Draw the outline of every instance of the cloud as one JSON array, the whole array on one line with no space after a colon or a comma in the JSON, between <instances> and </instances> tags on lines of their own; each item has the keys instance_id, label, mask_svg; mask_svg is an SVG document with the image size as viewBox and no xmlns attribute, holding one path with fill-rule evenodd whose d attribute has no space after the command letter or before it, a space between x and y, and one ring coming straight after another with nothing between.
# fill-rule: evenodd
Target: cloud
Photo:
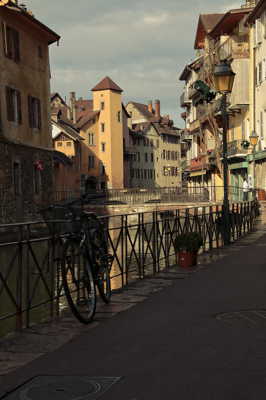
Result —
<instances>
[{"instance_id":1,"label":"cloud","mask_svg":"<svg viewBox=\"0 0 266 400\"><path fill-rule=\"evenodd\" d=\"M179 95L183 85L178 81L178 77L186 64L192 60L195 56L193 48L194 39L198 17L200 13L223 12L227 6L233 7L228 0L220 0L219 4L210 0L163 0L134 0L134 2L127 0L44 0L27 0L27 6L34 12L35 16L62 36L60 47L51 46L51 52L52 89L58 91L65 97L72 89L80 96L89 97L90 89L104 77L108 75L124 89L123 98L125 102L132 100L143 102L157 98L161 99L163 113L171 115L179 125L183 126L183 122L178 115L183 111L179 106ZM241 5L233 4L234 9Z\"/></svg>"},{"instance_id":2,"label":"cloud","mask_svg":"<svg viewBox=\"0 0 266 400\"><path fill-rule=\"evenodd\" d=\"M169 19L169 15L166 13L165 13L161 15L150 15L144 16L143 21L145 24L150 25L160 25L166 23Z\"/></svg>"}]
</instances>

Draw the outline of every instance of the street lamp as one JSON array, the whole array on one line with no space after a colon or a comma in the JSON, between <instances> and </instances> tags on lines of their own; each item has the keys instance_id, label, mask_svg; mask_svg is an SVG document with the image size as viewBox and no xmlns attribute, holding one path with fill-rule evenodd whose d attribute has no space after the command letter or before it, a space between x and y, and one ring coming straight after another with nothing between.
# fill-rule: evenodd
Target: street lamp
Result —
<instances>
[{"instance_id":1,"label":"street lamp","mask_svg":"<svg viewBox=\"0 0 266 400\"><path fill-rule=\"evenodd\" d=\"M224 244L230 244L230 230L229 211L228 188L228 170L227 147L227 138L228 124L227 101L227 94L231 92L233 87L234 80L235 74L232 70L230 64L223 60L221 63L215 66L213 75L214 77L214 81L215 89L222 94L221 103L221 108L223 131L223 172L224 188L223 209L222 214L224 230Z\"/></svg>"},{"instance_id":2,"label":"street lamp","mask_svg":"<svg viewBox=\"0 0 266 400\"><path fill-rule=\"evenodd\" d=\"M256 197L256 193L255 176L255 149L258 142L258 138L259 138L255 131L252 131L251 135L249 136L250 142L253 147L252 151L253 159L253 190L254 190L253 195L254 201Z\"/></svg>"}]
</instances>

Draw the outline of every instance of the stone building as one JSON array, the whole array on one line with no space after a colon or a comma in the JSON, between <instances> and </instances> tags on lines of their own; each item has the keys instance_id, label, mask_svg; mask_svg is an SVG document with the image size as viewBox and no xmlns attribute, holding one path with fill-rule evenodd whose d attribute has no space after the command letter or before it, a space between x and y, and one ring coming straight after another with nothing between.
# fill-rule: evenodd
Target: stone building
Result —
<instances>
[{"instance_id":1,"label":"stone building","mask_svg":"<svg viewBox=\"0 0 266 400\"><path fill-rule=\"evenodd\" d=\"M53 158L49 103L50 91L49 45L60 40L59 36L39 21L24 7L18 6L15 2L0 7L0 22L2 28L0 34L0 81L2 89L0 95L0 196L1 200L0 217L0 222L10 222L31 218L34 203L40 204L44 203L53 190Z\"/></svg>"},{"instance_id":2,"label":"stone building","mask_svg":"<svg viewBox=\"0 0 266 400\"><path fill-rule=\"evenodd\" d=\"M164 187L176 187L181 185L180 130L173 126L173 122L169 116L161 116L160 105L160 100L155 100L154 109L151 100L148 105L134 102L129 102L126 107L127 111L130 116L129 123L130 149L132 154L131 158L130 175L130 186L143 188Z\"/></svg>"}]
</instances>

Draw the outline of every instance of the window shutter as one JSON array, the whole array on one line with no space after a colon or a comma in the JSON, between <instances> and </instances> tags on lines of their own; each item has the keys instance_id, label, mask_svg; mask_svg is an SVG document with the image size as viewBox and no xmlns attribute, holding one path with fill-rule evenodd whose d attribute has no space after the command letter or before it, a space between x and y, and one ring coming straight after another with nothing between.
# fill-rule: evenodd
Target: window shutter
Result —
<instances>
[{"instance_id":1,"label":"window shutter","mask_svg":"<svg viewBox=\"0 0 266 400\"><path fill-rule=\"evenodd\" d=\"M14 60L15 62L19 62L20 60L20 48L19 33L15 30L12 31L12 32L14 44Z\"/></svg>"},{"instance_id":2,"label":"window shutter","mask_svg":"<svg viewBox=\"0 0 266 400\"><path fill-rule=\"evenodd\" d=\"M18 123L21 124L22 122L22 117L21 102L21 93L18 91L16 91L17 98L17 102L18 116Z\"/></svg>"},{"instance_id":3,"label":"window shutter","mask_svg":"<svg viewBox=\"0 0 266 400\"><path fill-rule=\"evenodd\" d=\"M41 129L42 124L41 113L41 103L39 99L37 100L38 114L38 129Z\"/></svg>"},{"instance_id":4,"label":"window shutter","mask_svg":"<svg viewBox=\"0 0 266 400\"><path fill-rule=\"evenodd\" d=\"M7 115L7 120L9 121L13 121L14 119L14 113L12 99L12 89L8 87L6 87L6 97Z\"/></svg>"},{"instance_id":5,"label":"window shutter","mask_svg":"<svg viewBox=\"0 0 266 400\"><path fill-rule=\"evenodd\" d=\"M33 126L33 117L32 102L32 98L29 94L28 99L28 107L29 123L29 127L32 128Z\"/></svg>"},{"instance_id":6,"label":"window shutter","mask_svg":"<svg viewBox=\"0 0 266 400\"><path fill-rule=\"evenodd\" d=\"M3 21L2 26L2 31L3 41L4 53L6 57L7 55L7 45L6 30L6 25Z\"/></svg>"}]
</instances>

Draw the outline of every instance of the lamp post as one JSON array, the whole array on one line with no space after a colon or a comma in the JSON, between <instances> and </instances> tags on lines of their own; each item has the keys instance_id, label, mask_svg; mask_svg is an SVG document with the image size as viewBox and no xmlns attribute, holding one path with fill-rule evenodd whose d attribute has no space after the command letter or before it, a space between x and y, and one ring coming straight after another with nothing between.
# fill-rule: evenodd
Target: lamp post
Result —
<instances>
[{"instance_id":1,"label":"lamp post","mask_svg":"<svg viewBox=\"0 0 266 400\"><path fill-rule=\"evenodd\" d=\"M213 75L214 77L214 82L216 90L222 94L221 103L222 124L223 128L223 150L222 154L223 158L223 176L224 188L223 209L222 214L224 233L224 244L230 244L230 229L229 210L228 187L228 170L227 147L227 138L228 124L227 101L227 94L231 92L233 86L235 74L232 70L230 65L226 61L222 61L221 63L215 66Z\"/></svg>"},{"instance_id":2,"label":"lamp post","mask_svg":"<svg viewBox=\"0 0 266 400\"><path fill-rule=\"evenodd\" d=\"M259 138L255 131L252 131L251 135L249 136L250 142L253 147L252 151L253 159L253 194L253 198L255 201L256 196L256 192L255 177L255 149L258 142L258 138Z\"/></svg>"}]
</instances>

